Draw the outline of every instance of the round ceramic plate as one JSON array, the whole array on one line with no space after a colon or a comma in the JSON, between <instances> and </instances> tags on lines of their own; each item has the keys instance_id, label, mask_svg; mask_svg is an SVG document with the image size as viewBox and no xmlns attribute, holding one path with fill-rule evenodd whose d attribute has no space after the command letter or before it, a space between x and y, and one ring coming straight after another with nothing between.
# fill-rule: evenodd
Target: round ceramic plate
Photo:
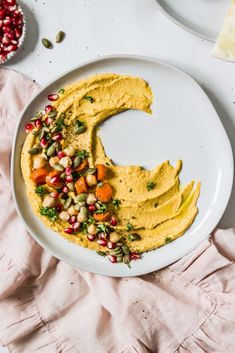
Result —
<instances>
[{"instance_id":1,"label":"round ceramic plate","mask_svg":"<svg viewBox=\"0 0 235 353\"><path fill-rule=\"evenodd\" d=\"M189 31L201 37L211 41L215 42L220 30L225 16L230 4L231 4L231 0L156 0L161 10L172 20L180 26Z\"/></svg>"},{"instance_id":2,"label":"round ceramic plate","mask_svg":"<svg viewBox=\"0 0 235 353\"><path fill-rule=\"evenodd\" d=\"M111 56L88 62L64 74L43 88L32 100L23 112L15 133L12 155L12 185L14 198L17 210L28 230L38 243L56 257L78 268L105 275L116 276L131 276L143 274L162 268L174 262L192 250L205 239L218 223L226 207L230 195L233 178L233 163L232 152L227 135L215 110L205 93L195 81L185 73L172 66L154 59L135 56ZM20 156L25 137L25 124L36 111L48 104L47 98L48 94L57 91L69 83L95 74L109 72L139 76L146 80L150 85L154 94L153 112L151 116L139 111L127 111L115 117L109 119L101 125L100 134L107 153L116 163L121 165L136 164L149 168L169 159L173 165L179 159L183 159L183 169L180 175L181 182L185 184L193 179L202 181L201 193L198 203L199 213L193 224L183 236L177 240L156 250L143 254L142 260L132 262L131 269L123 264L111 264L107 258L100 257L94 252L69 242L42 224L33 213L26 195L24 184L20 168Z\"/></svg>"}]
</instances>

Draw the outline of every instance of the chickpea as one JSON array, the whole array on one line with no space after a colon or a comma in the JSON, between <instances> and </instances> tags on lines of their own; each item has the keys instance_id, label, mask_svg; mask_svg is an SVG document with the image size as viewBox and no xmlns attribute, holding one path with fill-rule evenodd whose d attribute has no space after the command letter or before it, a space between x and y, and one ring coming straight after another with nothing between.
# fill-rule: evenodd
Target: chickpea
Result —
<instances>
[{"instance_id":1,"label":"chickpea","mask_svg":"<svg viewBox=\"0 0 235 353\"><path fill-rule=\"evenodd\" d=\"M67 156L71 157L74 156L75 152L76 152L74 148L71 146L67 146L69 147L66 147L63 151L66 155Z\"/></svg>"},{"instance_id":2,"label":"chickpea","mask_svg":"<svg viewBox=\"0 0 235 353\"><path fill-rule=\"evenodd\" d=\"M68 210L68 213L72 216L73 215L77 215L78 214L78 210L76 210L75 206L70 206Z\"/></svg>"},{"instance_id":3,"label":"chickpea","mask_svg":"<svg viewBox=\"0 0 235 353\"><path fill-rule=\"evenodd\" d=\"M62 211L61 213L60 211L59 217L62 221L67 222L69 220L70 216L68 212L66 211Z\"/></svg>"},{"instance_id":4,"label":"chickpea","mask_svg":"<svg viewBox=\"0 0 235 353\"><path fill-rule=\"evenodd\" d=\"M43 207L54 207L56 204L56 199L49 196L46 196L43 201Z\"/></svg>"},{"instance_id":5,"label":"chickpea","mask_svg":"<svg viewBox=\"0 0 235 353\"><path fill-rule=\"evenodd\" d=\"M43 157L41 157L39 156L35 158L33 164L33 168L36 169L40 168L45 166L47 162L45 158Z\"/></svg>"},{"instance_id":6,"label":"chickpea","mask_svg":"<svg viewBox=\"0 0 235 353\"><path fill-rule=\"evenodd\" d=\"M95 175L90 174L86 176L86 182L88 186L93 186L97 185L97 179Z\"/></svg>"},{"instance_id":7,"label":"chickpea","mask_svg":"<svg viewBox=\"0 0 235 353\"><path fill-rule=\"evenodd\" d=\"M49 160L49 164L53 169L54 165L55 165L59 163L59 157L55 156L56 157L51 157Z\"/></svg>"},{"instance_id":8,"label":"chickpea","mask_svg":"<svg viewBox=\"0 0 235 353\"><path fill-rule=\"evenodd\" d=\"M60 164L65 168L72 166L72 159L70 157L66 156L67 157L63 157L59 160L59 164Z\"/></svg>"},{"instance_id":9,"label":"chickpea","mask_svg":"<svg viewBox=\"0 0 235 353\"><path fill-rule=\"evenodd\" d=\"M92 205L95 204L95 203L97 200L96 196L93 194L92 193L88 194L88 196L86 202L88 205Z\"/></svg>"},{"instance_id":10,"label":"chickpea","mask_svg":"<svg viewBox=\"0 0 235 353\"><path fill-rule=\"evenodd\" d=\"M86 207L82 206L80 210L80 212L77 217L77 221L79 222L83 222L87 220L87 211Z\"/></svg>"},{"instance_id":11,"label":"chickpea","mask_svg":"<svg viewBox=\"0 0 235 353\"><path fill-rule=\"evenodd\" d=\"M92 235L95 235L97 230L97 226L93 224L90 224L88 227L88 233Z\"/></svg>"},{"instance_id":12,"label":"chickpea","mask_svg":"<svg viewBox=\"0 0 235 353\"><path fill-rule=\"evenodd\" d=\"M118 242L119 241L121 237L119 233L115 232L111 232L110 235L110 241L114 243Z\"/></svg>"}]
</instances>

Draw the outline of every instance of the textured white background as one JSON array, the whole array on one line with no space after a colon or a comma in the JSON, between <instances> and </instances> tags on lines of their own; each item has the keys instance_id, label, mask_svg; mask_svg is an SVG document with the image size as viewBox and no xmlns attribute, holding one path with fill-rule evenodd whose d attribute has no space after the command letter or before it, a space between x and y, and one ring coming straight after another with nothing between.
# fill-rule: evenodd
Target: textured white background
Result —
<instances>
[{"instance_id":1,"label":"textured white background","mask_svg":"<svg viewBox=\"0 0 235 353\"><path fill-rule=\"evenodd\" d=\"M137 54L155 57L175 65L192 75L204 89L214 105L228 134L235 152L235 64L223 62L211 57L212 44L185 31L173 24L163 15L159 11L154 0L71 0L67 1L57 0L23 0L21 2L28 19L28 34L22 51L8 64L3 67L14 69L37 81L41 85L45 84L64 71L86 60L107 54ZM43 36L54 40L55 33L61 29L66 32L66 38L62 44L58 45L52 50L46 50L41 44L40 40ZM235 211L235 190L233 190L231 199L220 225L227 228L235 225L234 215ZM0 353L6 352L0 348Z\"/></svg>"}]
</instances>

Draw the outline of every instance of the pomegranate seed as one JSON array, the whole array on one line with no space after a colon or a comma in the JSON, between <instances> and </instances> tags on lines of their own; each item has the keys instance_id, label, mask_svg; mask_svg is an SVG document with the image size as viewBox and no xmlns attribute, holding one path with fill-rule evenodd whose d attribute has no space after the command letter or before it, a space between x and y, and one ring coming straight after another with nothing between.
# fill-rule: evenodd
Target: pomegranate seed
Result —
<instances>
[{"instance_id":1,"label":"pomegranate seed","mask_svg":"<svg viewBox=\"0 0 235 353\"><path fill-rule=\"evenodd\" d=\"M88 234L87 237L89 241L94 241L96 237L95 235Z\"/></svg>"},{"instance_id":2,"label":"pomegranate seed","mask_svg":"<svg viewBox=\"0 0 235 353\"><path fill-rule=\"evenodd\" d=\"M67 183L69 183L73 181L73 176L71 175L67 176L66 175L65 179Z\"/></svg>"},{"instance_id":3,"label":"pomegranate seed","mask_svg":"<svg viewBox=\"0 0 235 353\"><path fill-rule=\"evenodd\" d=\"M12 29L11 28L7 26L3 26L2 29L5 34L10 33L12 33Z\"/></svg>"},{"instance_id":4,"label":"pomegranate seed","mask_svg":"<svg viewBox=\"0 0 235 353\"><path fill-rule=\"evenodd\" d=\"M42 147L46 147L48 143L46 139L47 138L42 138L40 142L40 143Z\"/></svg>"},{"instance_id":5,"label":"pomegranate seed","mask_svg":"<svg viewBox=\"0 0 235 353\"><path fill-rule=\"evenodd\" d=\"M13 18L12 23L13 21L14 26L17 26L20 30L23 26L23 20L20 18Z\"/></svg>"},{"instance_id":6,"label":"pomegranate seed","mask_svg":"<svg viewBox=\"0 0 235 353\"><path fill-rule=\"evenodd\" d=\"M5 32L5 34L10 40L14 40L15 38L15 36L13 32Z\"/></svg>"},{"instance_id":7,"label":"pomegranate seed","mask_svg":"<svg viewBox=\"0 0 235 353\"><path fill-rule=\"evenodd\" d=\"M18 46L13 45L9 45L6 49L5 47L5 51L9 53L11 52L16 51L17 47Z\"/></svg>"},{"instance_id":8,"label":"pomegranate seed","mask_svg":"<svg viewBox=\"0 0 235 353\"><path fill-rule=\"evenodd\" d=\"M116 226L117 224L117 220L115 216L112 216L110 220L110 224L113 226Z\"/></svg>"},{"instance_id":9,"label":"pomegranate seed","mask_svg":"<svg viewBox=\"0 0 235 353\"><path fill-rule=\"evenodd\" d=\"M18 5L11 5L13 6L8 6L8 10L11 12L14 12L16 10L17 6Z\"/></svg>"},{"instance_id":10,"label":"pomegranate seed","mask_svg":"<svg viewBox=\"0 0 235 353\"><path fill-rule=\"evenodd\" d=\"M58 198L59 196L59 192L55 191L54 191L50 193L50 197L54 198Z\"/></svg>"},{"instance_id":11,"label":"pomegranate seed","mask_svg":"<svg viewBox=\"0 0 235 353\"><path fill-rule=\"evenodd\" d=\"M45 108L45 112L48 113L52 111L54 109L53 106L49 105L48 104Z\"/></svg>"},{"instance_id":12,"label":"pomegranate seed","mask_svg":"<svg viewBox=\"0 0 235 353\"><path fill-rule=\"evenodd\" d=\"M5 45L11 44L10 43L10 39L6 36L4 35L2 39L2 43Z\"/></svg>"},{"instance_id":13,"label":"pomegranate seed","mask_svg":"<svg viewBox=\"0 0 235 353\"><path fill-rule=\"evenodd\" d=\"M130 259L133 260L137 260L141 258L141 256L137 253L131 253L130 255Z\"/></svg>"},{"instance_id":14,"label":"pomegranate seed","mask_svg":"<svg viewBox=\"0 0 235 353\"><path fill-rule=\"evenodd\" d=\"M74 230L74 231L78 231L79 227L80 227L80 223L79 222L75 222L75 224L74 222L72 226Z\"/></svg>"},{"instance_id":15,"label":"pomegranate seed","mask_svg":"<svg viewBox=\"0 0 235 353\"><path fill-rule=\"evenodd\" d=\"M63 193L67 193L69 190L70 189L66 186L63 186L62 191Z\"/></svg>"},{"instance_id":16,"label":"pomegranate seed","mask_svg":"<svg viewBox=\"0 0 235 353\"><path fill-rule=\"evenodd\" d=\"M55 141L59 141L63 139L63 137L61 133L56 133L58 134L54 134L52 137L53 140Z\"/></svg>"},{"instance_id":17,"label":"pomegranate seed","mask_svg":"<svg viewBox=\"0 0 235 353\"><path fill-rule=\"evenodd\" d=\"M67 176L71 175L72 171L72 168L70 167L66 167L65 172Z\"/></svg>"},{"instance_id":18,"label":"pomegranate seed","mask_svg":"<svg viewBox=\"0 0 235 353\"><path fill-rule=\"evenodd\" d=\"M89 211L93 213L94 212L96 211L96 206L94 205L89 205L88 208Z\"/></svg>"},{"instance_id":19,"label":"pomegranate seed","mask_svg":"<svg viewBox=\"0 0 235 353\"><path fill-rule=\"evenodd\" d=\"M11 44L13 44L17 46L18 44L18 40L11 40Z\"/></svg>"},{"instance_id":20,"label":"pomegranate seed","mask_svg":"<svg viewBox=\"0 0 235 353\"><path fill-rule=\"evenodd\" d=\"M54 185L58 184L60 180L60 177L57 175L53 176L50 180L50 183Z\"/></svg>"},{"instance_id":21,"label":"pomegranate seed","mask_svg":"<svg viewBox=\"0 0 235 353\"><path fill-rule=\"evenodd\" d=\"M6 10L5 9L1 9L0 12L0 19L4 19L6 14Z\"/></svg>"},{"instance_id":22,"label":"pomegranate seed","mask_svg":"<svg viewBox=\"0 0 235 353\"><path fill-rule=\"evenodd\" d=\"M0 29L1 29L3 25L3 21L1 19L0 21Z\"/></svg>"},{"instance_id":23,"label":"pomegranate seed","mask_svg":"<svg viewBox=\"0 0 235 353\"><path fill-rule=\"evenodd\" d=\"M106 241L107 236L104 232L100 232L98 235L98 238L101 240L105 240Z\"/></svg>"},{"instance_id":24,"label":"pomegranate seed","mask_svg":"<svg viewBox=\"0 0 235 353\"><path fill-rule=\"evenodd\" d=\"M65 153L61 151L59 151L57 155L60 159L64 157L65 155Z\"/></svg>"},{"instance_id":25,"label":"pomegranate seed","mask_svg":"<svg viewBox=\"0 0 235 353\"><path fill-rule=\"evenodd\" d=\"M15 5L16 4L16 0L4 0L10 5Z\"/></svg>"},{"instance_id":26,"label":"pomegranate seed","mask_svg":"<svg viewBox=\"0 0 235 353\"><path fill-rule=\"evenodd\" d=\"M107 241L102 239L98 239L97 241L97 245L98 244L102 246L106 246L107 245Z\"/></svg>"},{"instance_id":27,"label":"pomegranate seed","mask_svg":"<svg viewBox=\"0 0 235 353\"><path fill-rule=\"evenodd\" d=\"M20 38L22 34L22 30L19 28L15 28L14 33L16 37L16 38ZM19 24L20 23L16 24L19 25Z\"/></svg>"},{"instance_id":28,"label":"pomegranate seed","mask_svg":"<svg viewBox=\"0 0 235 353\"><path fill-rule=\"evenodd\" d=\"M7 26L11 25L11 21L12 22L10 18L5 18L3 21L4 25Z\"/></svg>"},{"instance_id":29,"label":"pomegranate seed","mask_svg":"<svg viewBox=\"0 0 235 353\"><path fill-rule=\"evenodd\" d=\"M116 244L111 241L108 241L107 246L109 249L115 249L116 248Z\"/></svg>"},{"instance_id":30,"label":"pomegranate seed","mask_svg":"<svg viewBox=\"0 0 235 353\"><path fill-rule=\"evenodd\" d=\"M61 212L63 209L63 205L60 203L58 203L56 207L57 212Z\"/></svg>"},{"instance_id":31,"label":"pomegranate seed","mask_svg":"<svg viewBox=\"0 0 235 353\"><path fill-rule=\"evenodd\" d=\"M52 101L56 101L59 97L59 95L57 94L52 94L48 95L48 100Z\"/></svg>"},{"instance_id":32,"label":"pomegranate seed","mask_svg":"<svg viewBox=\"0 0 235 353\"><path fill-rule=\"evenodd\" d=\"M47 117L46 117L45 121L46 125L50 125L54 120L53 118Z\"/></svg>"},{"instance_id":33,"label":"pomegranate seed","mask_svg":"<svg viewBox=\"0 0 235 353\"><path fill-rule=\"evenodd\" d=\"M29 133L34 127L35 126L31 123L27 123L29 124L26 124L25 129L26 133Z\"/></svg>"},{"instance_id":34,"label":"pomegranate seed","mask_svg":"<svg viewBox=\"0 0 235 353\"><path fill-rule=\"evenodd\" d=\"M117 261L117 257L113 255L109 255L107 256L110 262L112 263L116 263Z\"/></svg>"},{"instance_id":35,"label":"pomegranate seed","mask_svg":"<svg viewBox=\"0 0 235 353\"><path fill-rule=\"evenodd\" d=\"M64 231L65 232L68 234L72 234L74 230L72 229L74 228L65 228Z\"/></svg>"},{"instance_id":36,"label":"pomegranate seed","mask_svg":"<svg viewBox=\"0 0 235 353\"><path fill-rule=\"evenodd\" d=\"M77 219L75 215L74 215L70 217L69 222L71 225L75 223Z\"/></svg>"},{"instance_id":37,"label":"pomegranate seed","mask_svg":"<svg viewBox=\"0 0 235 353\"><path fill-rule=\"evenodd\" d=\"M35 127L39 129L42 127L42 123L41 119L37 119L35 122Z\"/></svg>"}]
</instances>

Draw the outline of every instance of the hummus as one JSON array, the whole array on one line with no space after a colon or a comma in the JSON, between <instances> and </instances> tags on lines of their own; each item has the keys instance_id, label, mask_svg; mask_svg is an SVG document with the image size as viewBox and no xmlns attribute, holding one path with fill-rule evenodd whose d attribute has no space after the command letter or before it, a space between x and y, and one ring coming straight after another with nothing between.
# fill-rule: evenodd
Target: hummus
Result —
<instances>
[{"instance_id":1,"label":"hummus","mask_svg":"<svg viewBox=\"0 0 235 353\"><path fill-rule=\"evenodd\" d=\"M147 251L161 246L183 235L193 222L198 212L197 203L200 191L200 183L192 181L187 185L182 187L179 180L179 174L183 164L179 160L174 168L167 160L150 171L138 166L116 166L105 153L102 143L98 135L98 127L100 123L114 115L117 120L120 113L128 109L141 110L151 114L150 106L153 98L151 88L142 78L109 73L97 75L69 85L52 97L54 101L51 106L46 107L46 112L38 113L39 118L38 127L28 132L22 151L21 166L28 197L35 213L46 225L69 240L87 248L108 253L112 247L109 238L110 232L116 232L127 248L133 253ZM51 217L41 211L44 200L46 196L39 192L35 192L35 180L31 178L35 170L35 159L39 157L46 158L46 167L49 173L54 169L52 162L57 159L56 169L64 157L72 161L58 176L52 177L52 183L47 183L40 182L48 194L56 190L52 185L57 177L66 181L71 184L71 189L64 188L67 184L57 185L58 196L56 202L52 202L56 217ZM82 176L86 178L89 173L93 176L86 180L94 181L87 192L97 196L97 188L101 190L106 182L112 190L112 197L108 202L97 200L91 208L83 201L77 201L79 194L73 184ZM60 219L60 213L65 211L64 206L69 197L72 201L70 207L74 207L74 215L70 215L78 218L77 228L71 229L71 220ZM81 158L80 163L87 161L86 167L76 174L77 169L73 167L75 156L72 152L65 154L68 147L77 153ZM47 155L49 150L48 141L54 145L58 134L62 134L52 157ZM98 233L89 236L88 227L92 222L103 233L103 237ZM105 180L99 180L97 173L97 165L105 167ZM79 222L79 214L82 208L86 207L88 212L84 222ZM108 215L106 220L94 220L95 213L102 214L102 208ZM38 144L41 137L41 145L47 144L43 149ZM57 156L59 148L61 150L60 161ZM43 138L42 128L47 129ZM50 207L46 207L46 211L50 211ZM57 116L52 118L55 111Z\"/></svg>"}]
</instances>

